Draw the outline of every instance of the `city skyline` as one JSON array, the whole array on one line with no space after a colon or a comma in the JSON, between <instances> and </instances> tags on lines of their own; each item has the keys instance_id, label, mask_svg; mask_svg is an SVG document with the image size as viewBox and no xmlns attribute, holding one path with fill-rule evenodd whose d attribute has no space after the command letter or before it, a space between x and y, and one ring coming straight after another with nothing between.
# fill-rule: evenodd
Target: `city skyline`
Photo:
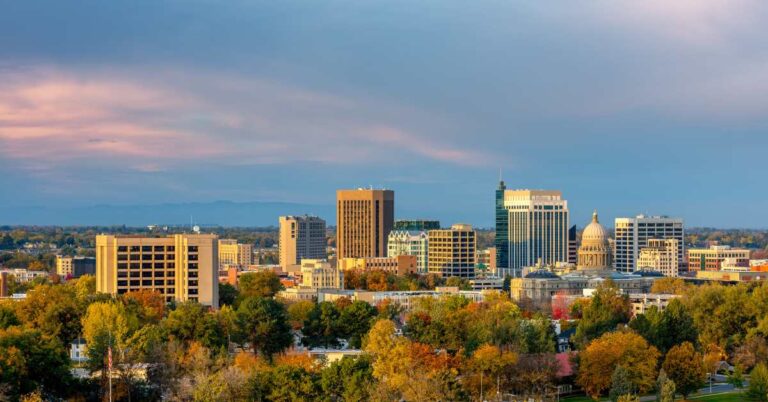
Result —
<instances>
[{"instance_id":1,"label":"city skyline","mask_svg":"<svg viewBox=\"0 0 768 402\"><path fill-rule=\"evenodd\" d=\"M373 185L395 189L400 194L397 216L492 226L492 193L500 167L510 188L555 188L571 200L574 222L585 222L596 207L605 220L642 213L682 216L690 226L765 228L768 212L753 200L765 198L761 163L766 147L766 49L760 42L768 6L758 1L739 1L726 7L715 0L598 5L582 1L550 7L544 4L498 3L468 10L459 2L363 4L294 2L209 4L193 2L76 4L11 2L0 16L0 187L14 190L0 192L0 222L10 216L9 207L36 206L148 205L229 200L235 202L282 202L333 206L333 189Z\"/></svg>"}]
</instances>

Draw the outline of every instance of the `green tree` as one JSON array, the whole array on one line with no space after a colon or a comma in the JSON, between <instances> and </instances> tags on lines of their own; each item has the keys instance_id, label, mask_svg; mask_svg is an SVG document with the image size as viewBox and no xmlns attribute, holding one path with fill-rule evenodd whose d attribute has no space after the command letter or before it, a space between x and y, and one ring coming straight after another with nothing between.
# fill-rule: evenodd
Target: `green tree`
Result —
<instances>
[{"instance_id":1,"label":"green tree","mask_svg":"<svg viewBox=\"0 0 768 402\"><path fill-rule=\"evenodd\" d=\"M681 394L685 399L691 393L696 391L704 385L707 371L704 365L702 354L696 352L693 346L689 341L682 344L672 347L667 354L662 367L671 380L675 383L677 392Z\"/></svg>"},{"instance_id":2,"label":"green tree","mask_svg":"<svg viewBox=\"0 0 768 402\"><path fill-rule=\"evenodd\" d=\"M339 346L339 339L342 335L339 323L340 313L334 304L330 302L322 302L315 305L304 324L302 331L303 335L302 342L305 346L314 347L322 346L326 348Z\"/></svg>"},{"instance_id":3,"label":"green tree","mask_svg":"<svg viewBox=\"0 0 768 402\"><path fill-rule=\"evenodd\" d=\"M226 346L228 335L226 331L226 327L218 320L216 314L210 311L208 307L202 305L196 302L185 302L178 305L175 310L171 311L163 322L163 326L169 335L170 339L174 339L186 344L193 341L199 342L204 346L209 349L217 351Z\"/></svg>"},{"instance_id":4,"label":"green tree","mask_svg":"<svg viewBox=\"0 0 768 402\"><path fill-rule=\"evenodd\" d=\"M250 344L253 351L270 360L274 354L281 352L293 344L293 339L286 309L284 305L272 299L260 297L254 297L243 300L237 310L237 317L238 327Z\"/></svg>"},{"instance_id":5,"label":"green tree","mask_svg":"<svg viewBox=\"0 0 768 402\"><path fill-rule=\"evenodd\" d=\"M238 295L237 289L233 286L227 283L221 283L217 286L219 286L219 306L228 305L233 305Z\"/></svg>"},{"instance_id":6,"label":"green tree","mask_svg":"<svg viewBox=\"0 0 768 402\"><path fill-rule=\"evenodd\" d=\"M747 394L751 398L761 401L768 401L768 367L762 363L758 363L753 369L750 374L749 384Z\"/></svg>"},{"instance_id":7,"label":"green tree","mask_svg":"<svg viewBox=\"0 0 768 402\"><path fill-rule=\"evenodd\" d=\"M315 307L315 303L311 301L305 301L300 301L290 304L287 309L290 321L293 328L297 330L302 328L305 321L309 318L309 314L312 312Z\"/></svg>"},{"instance_id":8,"label":"green tree","mask_svg":"<svg viewBox=\"0 0 768 402\"><path fill-rule=\"evenodd\" d=\"M657 340L654 344L664 353L674 346L686 342L695 343L698 337L698 333L694 324L693 319L681 301L677 299L673 299L661 315L658 325Z\"/></svg>"},{"instance_id":9,"label":"green tree","mask_svg":"<svg viewBox=\"0 0 768 402\"><path fill-rule=\"evenodd\" d=\"M29 393L39 388L60 395L66 394L72 380L69 368L69 360L67 352L58 339L43 333L36 329L24 328L16 326L5 329L0 329L0 387L5 384L10 386L6 392L12 400L23 394Z\"/></svg>"},{"instance_id":10,"label":"green tree","mask_svg":"<svg viewBox=\"0 0 768 402\"><path fill-rule=\"evenodd\" d=\"M21 323L16 315L14 310L9 303L0 302L0 329L7 329L8 327L20 325Z\"/></svg>"},{"instance_id":11,"label":"green tree","mask_svg":"<svg viewBox=\"0 0 768 402\"><path fill-rule=\"evenodd\" d=\"M599 337L603 334L615 329L619 323L628 323L630 316L630 307L628 297L621 294L620 289L611 281L609 280L604 283L598 285L589 303L584 309L582 317L578 325L574 336L576 343L583 347L591 340Z\"/></svg>"},{"instance_id":12,"label":"green tree","mask_svg":"<svg viewBox=\"0 0 768 402\"><path fill-rule=\"evenodd\" d=\"M273 370L272 377L272 388L269 396L269 400L277 402L300 401L313 401L318 400L322 396L319 378L315 373L309 372L303 368L289 365L279 365Z\"/></svg>"},{"instance_id":13,"label":"green tree","mask_svg":"<svg viewBox=\"0 0 768 402\"><path fill-rule=\"evenodd\" d=\"M631 395L636 393L635 387L632 381L630 372L619 364L614 370L611 379L611 386L609 394L611 401L617 402L621 396L627 395Z\"/></svg>"},{"instance_id":14,"label":"green tree","mask_svg":"<svg viewBox=\"0 0 768 402\"><path fill-rule=\"evenodd\" d=\"M347 339L350 347L359 349L362 345L362 340L371 328L373 319L378 313L375 307L366 302L357 300L342 310L339 319L339 327L343 336Z\"/></svg>"},{"instance_id":15,"label":"green tree","mask_svg":"<svg viewBox=\"0 0 768 402\"><path fill-rule=\"evenodd\" d=\"M274 297L278 292L284 288L281 283L279 277L272 271L258 271L260 272L247 273L240 276L238 280L238 289L240 297L243 299L251 297L263 297L267 298Z\"/></svg>"},{"instance_id":16,"label":"green tree","mask_svg":"<svg viewBox=\"0 0 768 402\"><path fill-rule=\"evenodd\" d=\"M370 400L370 390L374 388L375 380L373 376L372 361L370 355L363 355L357 358L345 357L332 363L322 371L320 383L323 395L331 401L345 401L349 402L356 401Z\"/></svg>"},{"instance_id":17,"label":"green tree","mask_svg":"<svg viewBox=\"0 0 768 402\"><path fill-rule=\"evenodd\" d=\"M57 285L39 285L28 291L26 298L18 303L16 307L16 314L21 321L33 328L39 329L44 333L58 337L63 344L68 344L79 336L82 330L81 321L83 309L78 302L74 287Z\"/></svg>"},{"instance_id":18,"label":"green tree","mask_svg":"<svg viewBox=\"0 0 768 402\"><path fill-rule=\"evenodd\" d=\"M656 383L656 402L674 402L676 391L674 382L668 378L663 368L662 368L659 373Z\"/></svg>"}]
</instances>

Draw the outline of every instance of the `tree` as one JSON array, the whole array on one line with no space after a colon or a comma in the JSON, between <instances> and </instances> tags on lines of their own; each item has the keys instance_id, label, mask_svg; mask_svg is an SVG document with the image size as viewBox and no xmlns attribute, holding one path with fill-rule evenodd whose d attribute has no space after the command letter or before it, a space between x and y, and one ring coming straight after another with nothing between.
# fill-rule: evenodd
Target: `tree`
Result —
<instances>
[{"instance_id":1,"label":"tree","mask_svg":"<svg viewBox=\"0 0 768 402\"><path fill-rule=\"evenodd\" d=\"M268 400L277 401L312 401L321 398L321 392L318 375L307 371L303 368L289 365L279 365L273 371L271 377L271 390Z\"/></svg>"},{"instance_id":2,"label":"tree","mask_svg":"<svg viewBox=\"0 0 768 402\"><path fill-rule=\"evenodd\" d=\"M743 387L744 383L743 369L739 366L736 366L733 372L728 374L727 377L726 382L732 386L737 389Z\"/></svg>"},{"instance_id":3,"label":"tree","mask_svg":"<svg viewBox=\"0 0 768 402\"><path fill-rule=\"evenodd\" d=\"M675 399L676 389L674 382L668 378L664 370L661 369L658 377L656 383L656 390L657 394L656 401L659 402L674 402Z\"/></svg>"},{"instance_id":4,"label":"tree","mask_svg":"<svg viewBox=\"0 0 768 402\"><path fill-rule=\"evenodd\" d=\"M66 351L58 339L49 335L42 333L38 330L16 326L5 329L0 329L0 385L9 384L10 388L4 392L13 400L24 394L43 388L48 391L62 394L68 390L71 380L71 375L69 369L69 359Z\"/></svg>"},{"instance_id":5,"label":"tree","mask_svg":"<svg viewBox=\"0 0 768 402\"><path fill-rule=\"evenodd\" d=\"M281 352L293 344L293 339L286 309L284 305L272 299L260 297L251 297L242 301L236 312L238 325L240 330L249 342L254 353L258 353L270 361L274 354Z\"/></svg>"},{"instance_id":6,"label":"tree","mask_svg":"<svg viewBox=\"0 0 768 402\"><path fill-rule=\"evenodd\" d=\"M762 336L756 335L749 338L741 345L737 347L734 353L734 361L735 365L740 366L747 370L752 368L759 363L768 363L768 343Z\"/></svg>"},{"instance_id":7,"label":"tree","mask_svg":"<svg viewBox=\"0 0 768 402\"><path fill-rule=\"evenodd\" d=\"M610 387L613 372L619 364L628 370L634 386L638 393L642 394L652 389L656 375L656 366L659 355L658 350L652 346L642 337L632 332L621 331L607 333L590 343L579 355L579 371L577 377L577 383L584 389L587 394L596 399Z\"/></svg>"},{"instance_id":8,"label":"tree","mask_svg":"<svg viewBox=\"0 0 768 402\"><path fill-rule=\"evenodd\" d=\"M137 316L142 323L146 322L154 324L158 324L165 314L166 302L164 296L157 291L149 289L143 289L129 292L123 295L123 300L127 307L135 312Z\"/></svg>"},{"instance_id":9,"label":"tree","mask_svg":"<svg viewBox=\"0 0 768 402\"><path fill-rule=\"evenodd\" d=\"M594 339L607 332L615 329L618 324L628 322L630 317L630 307L628 297L621 294L620 289L611 281L609 280L604 283L598 285L589 304L585 307L578 325L574 336L576 343L582 346L586 345L590 340Z\"/></svg>"},{"instance_id":10,"label":"tree","mask_svg":"<svg viewBox=\"0 0 768 402\"><path fill-rule=\"evenodd\" d=\"M364 301L356 300L342 310L338 320L338 325L343 337L348 340L349 347L354 348L360 348L362 345L362 338L367 334L371 327L373 319L378 313L375 307Z\"/></svg>"},{"instance_id":11,"label":"tree","mask_svg":"<svg viewBox=\"0 0 768 402\"><path fill-rule=\"evenodd\" d=\"M238 289L241 299L245 299L251 297L259 297L270 298L275 296L279 291L284 289L278 276L272 271L257 271L259 272L248 273L241 275L238 280Z\"/></svg>"},{"instance_id":12,"label":"tree","mask_svg":"<svg viewBox=\"0 0 768 402\"><path fill-rule=\"evenodd\" d=\"M762 363L758 363L753 369L750 374L749 384L747 394L751 398L761 401L768 401L768 367Z\"/></svg>"},{"instance_id":13,"label":"tree","mask_svg":"<svg viewBox=\"0 0 768 402\"><path fill-rule=\"evenodd\" d=\"M698 333L694 324L693 319L681 301L677 299L673 299L661 315L658 325L657 340L656 346L663 352L665 352L675 345L686 342L695 343L698 337Z\"/></svg>"},{"instance_id":14,"label":"tree","mask_svg":"<svg viewBox=\"0 0 768 402\"><path fill-rule=\"evenodd\" d=\"M630 395L635 394L635 389L630 376L630 372L619 364L614 370L611 379L611 386L609 394L611 401L617 402L621 396Z\"/></svg>"},{"instance_id":15,"label":"tree","mask_svg":"<svg viewBox=\"0 0 768 402\"><path fill-rule=\"evenodd\" d=\"M178 305L175 310L171 311L163 322L163 324L170 338L174 339L186 344L193 341L197 341L209 349L218 350L226 346L229 334L226 331L227 327L216 318L219 318L206 307L196 302L185 302Z\"/></svg>"},{"instance_id":16,"label":"tree","mask_svg":"<svg viewBox=\"0 0 768 402\"><path fill-rule=\"evenodd\" d=\"M339 339L341 335L339 324L339 318L340 314L333 303L329 302L322 302L315 305L309 314L307 319L304 323L302 331L303 335L302 342L305 346L314 347L322 346L326 348L339 346Z\"/></svg>"},{"instance_id":17,"label":"tree","mask_svg":"<svg viewBox=\"0 0 768 402\"><path fill-rule=\"evenodd\" d=\"M302 328L305 321L309 318L309 314L312 312L315 307L315 303L311 301L299 301L288 305L287 310L290 321L293 329L298 330Z\"/></svg>"},{"instance_id":18,"label":"tree","mask_svg":"<svg viewBox=\"0 0 768 402\"><path fill-rule=\"evenodd\" d=\"M512 371L517 363L518 357L514 352L504 351L498 347L490 344L485 344L478 348L473 354L465 366L467 370L464 383L466 388L474 395L483 400L485 395L489 395L493 386L500 382L502 376L506 377L505 374Z\"/></svg>"},{"instance_id":19,"label":"tree","mask_svg":"<svg viewBox=\"0 0 768 402\"><path fill-rule=\"evenodd\" d=\"M105 366L108 346L112 346L115 359L126 348L128 339L139 326L138 319L127 311L124 305L118 302L98 302L90 305L82 320L83 334L88 346L87 351L89 359L89 366L93 372Z\"/></svg>"},{"instance_id":20,"label":"tree","mask_svg":"<svg viewBox=\"0 0 768 402\"><path fill-rule=\"evenodd\" d=\"M68 344L79 336L82 330L81 323L83 308L79 305L74 288L70 286L50 285L39 285L28 291L27 297L16 306L16 316L24 323L33 328L39 329L44 333L58 337L63 344Z\"/></svg>"},{"instance_id":21,"label":"tree","mask_svg":"<svg viewBox=\"0 0 768 402\"><path fill-rule=\"evenodd\" d=\"M677 392L681 394L685 399L691 393L702 387L705 383L707 372L703 362L703 356L695 351L693 346L689 341L673 347L672 347L667 354L662 367L671 380L675 383Z\"/></svg>"},{"instance_id":22,"label":"tree","mask_svg":"<svg viewBox=\"0 0 768 402\"><path fill-rule=\"evenodd\" d=\"M681 295L685 293L690 287L684 280L680 278L675 278L670 277L666 278L660 278L654 281L650 291L653 293L670 294Z\"/></svg>"},{"instance_id":23,"label":"tree","mask_svg":"<svg viewBox=\"0 0 768 402\"><path fill-rule=\"evenodd\" d=\"M7 329L8 327L20 325L21 323L16 315L14 310L10 304L6 303L0 302L0 329Z\"/></svg>"},{"instance_id":24,"label":"tree","mask_svg":"<svg viewBox=\"0 0 768 402\"><path fill-rule=\"evenodd\" d=\"M233 305L238 295L237 289L233 286L227 283L221 283L217 286L219 286L219 306L228 305Z\"/></svg>"},{"instance_id":25,"label":"tree","mask_svg":"<svg viewBox=\"0 0 768 402\"><path fill-rule=\"evenodd\" d=\"M357 358L345 357L330 364L331 365L322 371L320 384L322 389L322 394L332 401L357 401L370 400L370 391L373 387L375 382L373 375L372 360L369 355L363 355Z\"/></svg>"}]
</instances>

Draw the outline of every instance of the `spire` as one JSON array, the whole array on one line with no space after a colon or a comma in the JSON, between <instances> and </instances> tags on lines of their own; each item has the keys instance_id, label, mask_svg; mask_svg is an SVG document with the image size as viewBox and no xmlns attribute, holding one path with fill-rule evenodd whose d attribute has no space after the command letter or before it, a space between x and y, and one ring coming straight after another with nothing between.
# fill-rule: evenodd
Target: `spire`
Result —
<instances>
[{"instance_id":1,"label":"spire","mask_svg":"<svg viewBox=\"0 0 768 402\"><path fill-rule=\"evenodd\" d=\"M595 223L599 223L598 220L598 214L596 208L593 212L592 218L592 222Z\"/></svg>"},{"instance_id":2,"label":"spire","mask_svg":"<svg viewBox=\"0 0 768 402\"><path fill-rule=\"evenodd\" d=\"M500 166L499 171L499 189L502 190L506 189L505 184L503 180L502 173L502 169Z\"/></svg>"}]
</instances>

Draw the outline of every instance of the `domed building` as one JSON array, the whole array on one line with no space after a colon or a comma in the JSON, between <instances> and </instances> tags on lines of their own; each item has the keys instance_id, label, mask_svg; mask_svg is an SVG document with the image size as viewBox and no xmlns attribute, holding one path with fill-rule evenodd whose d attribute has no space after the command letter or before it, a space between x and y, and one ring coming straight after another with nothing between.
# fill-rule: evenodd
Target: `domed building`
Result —
<instances>
[{"instance_id":1,"label":"domed building","mask_svg":"<svg viewBox=\"0 0 768 402\"><path fill-rule=\"evenodd\" d=\"M591 223L585 227L582 233L581 245L578 250L577 265L577 270L603 270L612 268L612 252L610 247L608 231L599 223L597 211L594 211Z\"/></svg>"}]
</instances>

